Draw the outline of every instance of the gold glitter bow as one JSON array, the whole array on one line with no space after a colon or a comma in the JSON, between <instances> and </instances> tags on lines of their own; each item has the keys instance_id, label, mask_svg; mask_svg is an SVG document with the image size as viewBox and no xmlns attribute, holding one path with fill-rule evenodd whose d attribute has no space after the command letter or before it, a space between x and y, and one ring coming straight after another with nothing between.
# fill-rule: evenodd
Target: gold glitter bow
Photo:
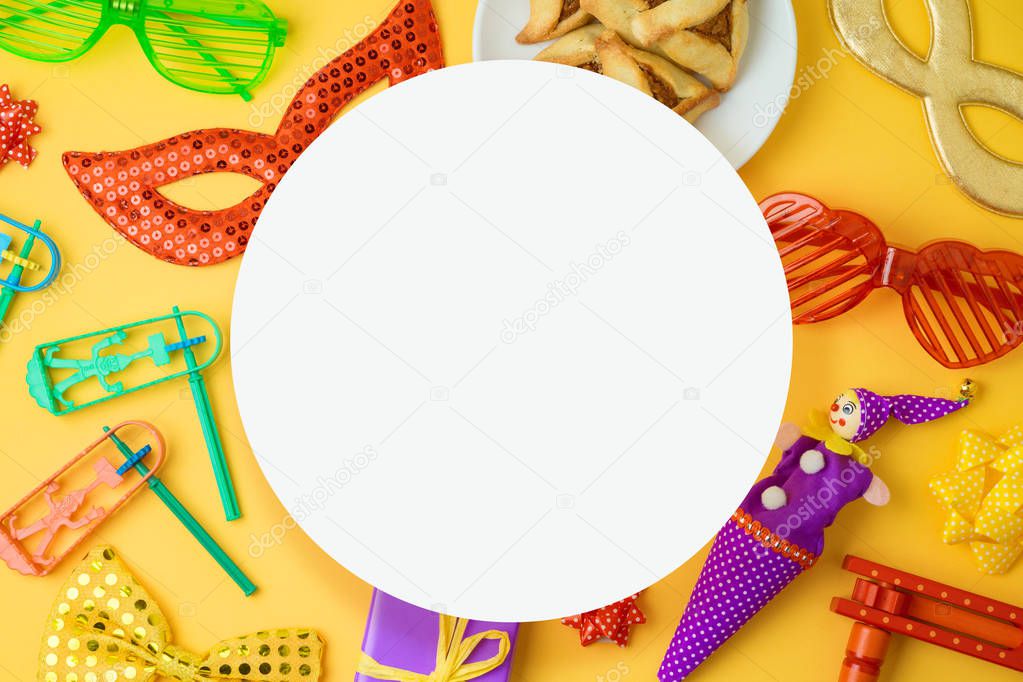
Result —
<instances>
[{"instance_id":1,"label":"gold glitter bow","mask_svg":"<svg viewBox=\"0 0 1023 682\"><path fill-rule=\"evenodd\" d=\"M1023 517L1019 513L1023 505L1023 425L1014 428L997 440L979 432L969 430L962 432L959 441L959 454L956 470L933 478L928 486L948 514L943 531L943 541L947 544L969 543L979 569L988 574L996 575L1005 573L1023 552Z\"/></svg>"},{"instance_id":2,"label":"gold glitter bow","mask_svg":"<svg viewBox=\"0 0 1023 682\"><path fill-rule=\"evenodd\" d=\"M259 679L280 682L315 681L320 674L323 643L316 632L308 629L288 629L260 632L220 642L204 657L172 646L170 629L157 604L128 570L111 547L98 547L87 554L63 586L51 611L43 637L38 676L38 682L145 682L157 676L186 681Z\"/></svg>"},{"instance_id":3,"label":"gold glitter bow","mask_svg":"<svg viewBox=\"0 0 1023 682\"><path fill-rule=\"evenodd\" d=\"M481 632L465 638L465 631L469 621L440 613L439 630L435 669L429 675L380 664L363 651L357 671L376 679L397 682L465 682L478 678L500 666L505 660L510 650L510 640L507 632L492 630ZM480 643L486 639L498 641L498 653L486 660L470 663L464 663Z\"/></svg>"}]
</instances>

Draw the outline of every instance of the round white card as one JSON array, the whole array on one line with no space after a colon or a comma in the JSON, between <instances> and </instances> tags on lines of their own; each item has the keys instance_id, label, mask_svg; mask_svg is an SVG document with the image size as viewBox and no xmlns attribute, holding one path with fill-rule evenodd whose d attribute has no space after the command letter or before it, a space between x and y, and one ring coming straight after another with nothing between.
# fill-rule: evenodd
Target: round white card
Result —
<instances>
[{"instance_id":1,"label":"round white card","mask_svg":"<svg viewBox=\"0 0 1023 682\"><path fill-rule=\"evenodd\" d=\"M302 528L332 557L364 580L408 602L465 617L505 621L550 619L597 608L657 582L699 551L735 509L764 462L782 414L790 373L791 333L788 296L778 256L756 203L732 168L706 139L671 111L624 84L581 70L533 62L497 61L449 67L389 88L346 114L314 143L288 172L267 205L242 263L234 305L231 346L237 395L247 435L271 486Z\"/></svg>"}]
</instances>

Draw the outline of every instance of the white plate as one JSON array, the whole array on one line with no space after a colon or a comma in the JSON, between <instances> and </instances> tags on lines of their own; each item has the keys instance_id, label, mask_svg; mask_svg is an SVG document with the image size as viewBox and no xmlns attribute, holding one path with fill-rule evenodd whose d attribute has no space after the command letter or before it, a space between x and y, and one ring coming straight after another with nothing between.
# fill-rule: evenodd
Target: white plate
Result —
<instances>
[{"instance_id":1,"label":"white plate","mask_svg":"<svg viewBox=\"0 0 1023 682\"><path fill-rule=\"evenodd\" d=\"M791 357L790 309L784 275L766 223L749 191L713 146L666 108L627 85L582 70L526 61L491 61L444 68L384 91L337 121L298 159L266 205L242 263L233 306L231 353L238 403L250 443L273 489L308 535L345 567L390 594L427 608L484 620L525 621L555 618L600 607L664 578L703 546L734 511L765 460L785 404ZM564 110L579 113L577 125L560 128ZM281 536L271 530L269 552Z\"/></svg>"},{"instance_id":2,"label":"white plate","mask_svg":"<svg viewBox=\"0 0 1023 682\"><path fill-rule=\"evenodd\" d=\"M790 0L749 0L750 36L734 87L722 95L721 105L698 118L695 127L709 139L736 169L744 165L760 148L769 137L787 104L794 80L797 55L797 33L794 13ZM475 18L473 38L473 57L476 61L500 59L531 59L551 42L521 46L514 38L527 21L529 14L529 0L480 0Z\"/></svg>"}]
</instances>

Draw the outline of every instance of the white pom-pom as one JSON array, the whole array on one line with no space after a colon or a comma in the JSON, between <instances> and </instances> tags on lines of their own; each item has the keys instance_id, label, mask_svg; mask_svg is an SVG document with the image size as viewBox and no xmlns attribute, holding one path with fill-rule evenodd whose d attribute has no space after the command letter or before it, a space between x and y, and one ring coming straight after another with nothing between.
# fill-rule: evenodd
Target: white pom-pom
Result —
<instances>
[{"instance_id":1,"label":"white pom-pom","mask_svg":"<svg viewBox=\"0 0 1023 682\"><path fill-rule=\"evenodd\" d=\"M787 505L787 497L785 491L781 488L777 486L771 486L763 491L761 495L761 504L768 510L775 510Z\"/></svg>"},{"instance_id":2,"label":"white pom-pom","mask_svg":"<svg viewBox=\"0 0 1023 682\"><path fill-rule=\"evenodd\" d=\"M816 474L825 468L825 462L823 454L814 448L803 453L800 459L800 467L802 471L808 474Z\"/></svg>"}]
</instances>

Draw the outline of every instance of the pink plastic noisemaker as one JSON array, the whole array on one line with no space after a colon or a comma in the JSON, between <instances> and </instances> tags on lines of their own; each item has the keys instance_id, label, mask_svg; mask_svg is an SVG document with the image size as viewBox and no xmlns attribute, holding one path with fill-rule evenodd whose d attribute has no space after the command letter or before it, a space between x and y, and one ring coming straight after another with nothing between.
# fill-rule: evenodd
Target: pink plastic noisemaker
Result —
<instances>
[{"instance_id":1,"label":"pink plastic noisemaker","mask_svg":"<svg viewBox=\"0 0 1023 682\"><path fill-rule=\"evenodd\" d=\"M11 568L25 575L42 576L47 574L104 521L112 515L142 489L164 461L165 449L160 433L150 424L139 421L126 421L110 429L46 479L0 516L0 557ZM147 432L152 446L146 445L134 453L131 459L125 460L111 440L115 434L121 436L128 427L137 427ZM145 457L149 472L141 476L134 466Z\"/></svg>"}]
</instances>

